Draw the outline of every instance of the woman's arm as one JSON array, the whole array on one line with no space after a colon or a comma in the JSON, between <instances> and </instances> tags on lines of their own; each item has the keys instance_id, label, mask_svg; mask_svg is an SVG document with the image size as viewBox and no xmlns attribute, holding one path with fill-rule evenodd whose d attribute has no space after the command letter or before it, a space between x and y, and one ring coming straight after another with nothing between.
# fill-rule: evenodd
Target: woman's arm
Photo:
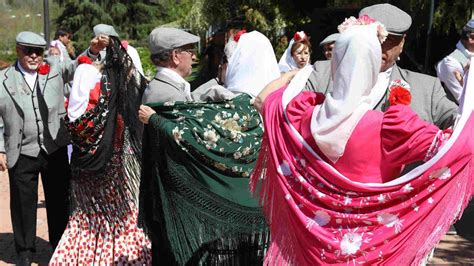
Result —
<instances>
[{"instance_id":1,"label":"woman's arm","mask_svg":"<svg viewBox=\"0 0 474 266\"><path fill-rule=\"evenodd\" d=\"M288 84L298 71L298 69L297 69L290 71L283 74L278 78L274 80L265 86L264 88L255 99L253 106L258 110L257 111L261 112L261 109L266 98L266 97L276 90Z\"/></svg>"}]
</instances>

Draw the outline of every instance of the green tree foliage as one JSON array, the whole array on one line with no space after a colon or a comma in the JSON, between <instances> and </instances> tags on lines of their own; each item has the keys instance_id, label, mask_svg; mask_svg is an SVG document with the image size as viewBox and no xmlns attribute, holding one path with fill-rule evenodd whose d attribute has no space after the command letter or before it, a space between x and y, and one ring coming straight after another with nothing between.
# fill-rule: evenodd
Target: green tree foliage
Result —
<instances>
[{"instance_id":1,"label":"green tree foliage","mask_svg":"<svg viewBox=\"0 0 474 266\"><path fill-rule=\"evenodd\" d=\"M106 23L114 26L121 38L134 40L140 45L145 46L148 34L157 26L182 20L186 16L193 5L193 1L189 0L178 1L174 0L137 1L93 0L80 1L76 0L70 0L68 1L58 1L59 5L64 6L64 12L57 18L56 22L57 26L65 26L70 28L74 33L74 39L80 49L84 49L92 36L92 30L93 26L99 23Z\"/></svg>"},{"instance_id":2,"label":"green tree foliage","mask_svg":"<svg viewBox=\"0 0 474 266\"><path fill-rule=\"evenodd\" d=\"M88 1L82 2L70 2L66 4L63 12L57 19L57 27L66 27L72 30L73 34L73 40L80 51L84 50L88 45L93 36L92 30L93 26L100 23L113 24L113 20L111 16L103 10L101 6Z\"/></svg>"},{"instance_id":3,"label":"green tree foliage","mask_svg":"<svg viewBox=\"0 0 474 266\"><path fill-rule=\"evenodd\" d=\"M194 32L202 34L208 29L210 25L225 25L226 21L233 18L243 18L246 22L246 29L256 29L267 35L275 44L284 32L285 29L291 31L296 30L297 26L309 22L309 18L304 10L298 10L293 7L291 1L275 0L196 0L188 15L182 22L183 27L189 28Z\"/></svg>"},{"instance_id":4,"label":"green tree foliage","mask_svg":"<svg viewBox=\"0 0 474 266\"><path fill-rule=\"evenodd\" d=\"M473 6L474 4L472 0L465 0L449 1L443 0L445 1L435 1L439 3L435 7L433 21L433 28L438 32L447 34L453 27L458 30L462 28L466 23L473 15ZM420 7L428 12L429 4L430 0L418 1L410 0L412 9L419 9Z\"/></svg>"}]
</instances>

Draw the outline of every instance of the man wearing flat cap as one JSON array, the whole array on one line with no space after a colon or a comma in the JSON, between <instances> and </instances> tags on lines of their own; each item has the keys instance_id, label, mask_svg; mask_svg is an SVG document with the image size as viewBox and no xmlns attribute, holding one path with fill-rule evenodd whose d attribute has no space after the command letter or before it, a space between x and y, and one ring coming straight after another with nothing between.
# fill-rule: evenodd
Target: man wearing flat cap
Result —
<instances>
[{"instance_id":1,"label":"man wearing flat cap","mask_svg":"<svg viewBox=\"0 0 474 266\"><path fill-rule=\"evenodd\" d=\"M359 16L366 15L382 23L386 28L389 35L382 45L382 62L378 81L387 87L387 91L374 109L383 111L389 106L388 101L388 89L392 81L397 80L403 80L410 84L412 97L411 107L421 118L430 123L435 123L438 127L445 128L451 125L454 121L454 117L457 111L457 105L448 99L445 92L437 78L397 67L396 61L401 53L405 42L406 33L410 28L412 21L411 17L407 13L395 6L386 3L374 5L364 8L359 12ZM309 79L305 89L325 93L332 91L331 69L331 65L330 61L320 61L315 64L315 69Z\"/></svg>"},{"instance_id":2,"label":"man wearing flat cap","mask_svg":"<svg viewBox=\"0 0 474 266\"><path fill-rule=\"evenodd\" d=\"M184 79L192 74L192 64L196 57L195 45L200 39L199 37L179 29L173 28L156 28L150 33L149 42L152 63L157 66L157 74L150 83L143 96L142 103L176 101L192 101L190 88L190 84Z\"/></svg>"},{"instance_id":3,"label":"man wearing flat cap","mask_svg":"<svg viewBox=\"0 0 474 266\"><path fill-rule=\"evenodd\" d=\"M143 70L140 58L137 50L126 41L122 41L122 46L126 49L127 53L130 57L136 69L143 75ZM96 37L103 36L111 36L115 37L120 38L118 33L116 31L113 26L106 24L98 24L93 27L94 34ZM102 62L106 59L106 50L104 49L97 55L92 55L88 49L88 56Z\"/></svg>"},{"instance_id":4,"label":"man wearing flat cap","mask_svg":"<svg viewBox=\"0 0 474 266\"><path fill-rule=\"evenodd\" d=\"M328 36L320 42L319 46L322 47L324 57L328 60L330 60L332 57L332 51L334 47L336 41L339 35L339 33L334 33Z\"/></svg>"},{"instance_id":5,"label":"man wearing flat cap","mask_svg":"<svg viewBox=\"0 0 474 266\"><path fill-rule=\"evenodd\" d=\"M462 29L460 39L456 45L456 49L451 53L440 61L436 67L438 76L444 85L457 101L459 100L463 89L463 83L462 79L468 66L470 60L474 55L474 19L472 19L466 23Z\"/></svg>"},{"instance_id":6,"label":"man wearing flat cap","mask_svg":"<svg viewBox=\"0 0 474 266\"><path fill-rule=\"evenodd\" d=\"M68 195L70 172L66 146L69 142L69 135L66 130L63 118L66 113L64 105L64 83L72 80L77 63L73 61L67 63L61 62L55 58L47 63L43 59L44 51L47 44L43 37L35 33L26 31L18 34L16 38L16 46L17 60L12 66L0 71L0 120L3 120L3 126L0 130L0 171L8 170L10 185L10 199L11 215L15 247L19 255L18 265L29 265L35 249L38 178L40 172L44 189L48 222L49 241L54 249L57 245L66 226L68 217Z\"/></svg>"},{"instance_id":7,"label":"man wearing flat cap","mask_svg":"<svg viewBox=\"0 0 474 266\"><path fill-rule=\"evenodd\" d=\"M192 62L196 59L195 54L195 45L200 39L199 37L179 29L173 28L156 28L150 33L149 40L149 46L151 54L151 60L157 67L157 72L155 77L149 84L144 93L142 100L142 104L158 102L181 101L193 101L190 90L190 84L184 79L192 74ZM148 225L151 233L153 261L157 261L165 265L175 265L176 263L174 256L170 250L168 241L165 236L166 234L160 233L163 221L158 219L160 211L153 206L159 206L158 199L153 198L149 208L145 207L145 213L140 215L153 217L152 225ZM151 115L156 112L150 107L145 105L141 105L139 112L140 121L147 125ZM154 187L153 181L145 180L143 182L151 182L150 186Z\"/></svg>"}]
</instances>

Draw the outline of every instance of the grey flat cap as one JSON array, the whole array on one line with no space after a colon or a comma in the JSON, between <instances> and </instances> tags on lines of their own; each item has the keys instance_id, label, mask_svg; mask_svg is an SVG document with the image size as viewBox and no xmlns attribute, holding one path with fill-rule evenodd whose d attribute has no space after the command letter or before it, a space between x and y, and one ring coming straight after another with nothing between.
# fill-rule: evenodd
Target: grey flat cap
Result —
<instances>
[{"instance_id":1,"label":"grey flat cap","mask_svg":"<svg viewBox=\"0 0 474 266\"><path fill-rule=\"evenodd\" d=\"M151 54L155 54L162 51L174 49L185 45L199 42L200 37L179 29L173 28L161 27L163 28L156 28L150 33L149 38L149 46Z\"/></svg>"},{"instance_id":2,"label":"grey flat cap","mask_svg":"<svg viewBox=\"0 0 474 266\"><path fill-rule=\"evenodd\" d=\"M27 31L23 31L25 32L20 32L16 37L16 42L18 45L29 46L35 47L46 48L47 44L44 38L38 34L33 32Z\"/></svg>"},{"instance_id":3,"label":"grey flat cap","mask_svg":"<svg viewBox=\"0 0 474 266\"><path fill-rule=\"evenodd\" d=\"M390 4L385 3L383 4L377 4L363 8L359 13L359 16L367 15L383 24L388 32L393 35L402 35L409 30L412 23L412 19L410 15L405 12L397 7Z\"/></svg>"},{"instance_id":4,"label":"grey flat cap","mask_svg":"<svg viewBox=\"0 0 474 266\"><path fill-rule=\"evenodd\" d=\"M102 35L113 36L118 38L119 36L118 34L113 27L113 26L106 24L98 24L93 27L93 31L95 36Z\"/></svg>"},{"instance_id":5,"label":"grey flat cap","mask_svg":"<svg viewBox=\"0 0 474 266\"><path fill-rule=\"evenodd\" d=\"M474 19L469 20L465 25L464 24L463 31L471 32L474 32Z\"/></svg>"},{"instance_id":6,"label":"grey flat cap","mask_svg":"<svg viewBox=\"0 0 474 266\"><path fill-rule=\"evenodd\" d=\"M322 41L321 41L319 45L322 46L326 45L327 44L332 43L336 41L340 34L341 33L334 33L328 36Z\"/></svg>"}]
</instances>

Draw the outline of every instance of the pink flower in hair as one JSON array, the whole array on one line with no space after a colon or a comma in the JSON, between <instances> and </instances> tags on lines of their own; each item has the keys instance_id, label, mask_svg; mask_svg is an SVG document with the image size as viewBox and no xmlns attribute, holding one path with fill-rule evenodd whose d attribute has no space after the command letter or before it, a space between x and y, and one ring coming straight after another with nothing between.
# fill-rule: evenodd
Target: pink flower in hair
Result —
<instances>
[{"instance_id":1,"label":"pink flower in hair","mask_svg":"<svg viewBox=\"0 0 474 266\"><path fill-rule=\"evenodd\" d=\"M360 21L362 25L368 25L376 22L376 20L375 20L369 16L364 14L365 15L359 16L358 20Z\"/></svg>"},{"instance_id":2,"label":"pink flower in hair","mask_svg":"<svg viewBox=\"0 0 474 266\"><path fill-rule=\"evenodd\" d=\"M356 20L356 18L352 16L348 18L346 18L344 22L339 25L337 29L341 33L348 29L349 28L355 25L364 25L377 24L377 36L381 44L382 43L387 39L388 33L384 25L367 15L363 15L358 18Z\"/></svg>"}]
</instances>

